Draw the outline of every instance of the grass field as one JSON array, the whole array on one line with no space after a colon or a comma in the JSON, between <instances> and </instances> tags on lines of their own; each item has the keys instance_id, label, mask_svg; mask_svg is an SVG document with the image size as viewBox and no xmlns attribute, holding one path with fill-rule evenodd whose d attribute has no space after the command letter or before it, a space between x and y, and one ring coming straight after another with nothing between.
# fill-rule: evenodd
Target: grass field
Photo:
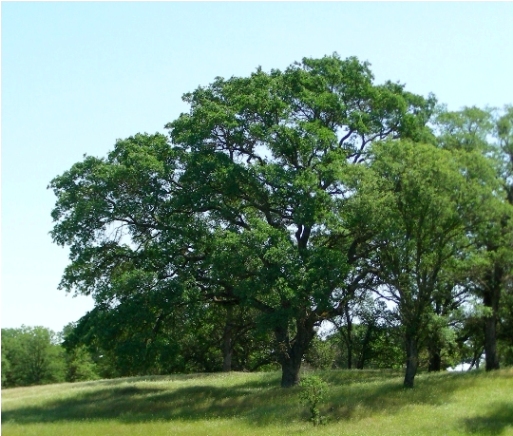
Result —
<instances>
[{"instance_id":1,"label":"grass field","mask_svg":"<svg viewBox=\"0 0 513 436\"><path fill-rule=\"evenodd\" d=\"M391 371L317 371L329 384L329 394L321 408L322 414L328 417L328 424L315 427L308 421L308 411L298 400L299 388L283 389L279 387L280 373L256 373L204 374L130 378L90 382L9 389L2 391L2 435L68 436L153 435L392 435L513 435L513 368L491 373L484 372L423 374L417 376L415 390L403 390L401 373Z\"/></svg>"}]
</instances>

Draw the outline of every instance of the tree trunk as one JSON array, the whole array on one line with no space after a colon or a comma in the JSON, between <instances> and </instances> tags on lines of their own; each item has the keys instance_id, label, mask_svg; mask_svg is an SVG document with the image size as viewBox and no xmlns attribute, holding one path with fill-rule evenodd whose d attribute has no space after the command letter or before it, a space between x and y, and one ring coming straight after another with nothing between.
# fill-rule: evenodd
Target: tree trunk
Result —
<instances>
[{"instance_id":1,"label":"tree trunk","mask_svg":"<svg viewBox=\"0 0 513 436\"><path fill-rule=\"evenodd\" d=\"M499 362L497 352L497 339L496 335L499 304L502 283L503 269L496 264L494 268L486 277L487 287L484 292L483 297L483 305L491 309L491 314L484 319L484 329L485 339L484 343L486 371L489 371L499 369Z\"/></svg>"},{"instance_id":2,"label":"tree trunk","mask_svg":"<svg viewBox=\"0 0 513 436\"><path fill-rule=\"evenodd\" d=\"M468 369L468 371L472 370L473 367L476 366L476 369L479 370L480 361L482 353L482 351L474 351L473 359Z\"/></svg>"},{"instance_id":3,"label":"tree trunk","mask_svg":"<svg viewBox=\"0 0 513 436\"><path fill-rule=\"evenodd\" d=\"M414 379L417 371L418 365L418 356L417 339L411 336L406 336L406 346L407 362L405 375L404 382L404 387L409 388L413 388L414 384Z\"/></svg>"},{"instance_id":4,"label":"tree trunk","mask_svg":"<svg viewBox=\"0 0 513 436\"><path fill-rule=\"evenodd\" d=\"M363 340L361 352L357 362L357 369L363 370L362 369L364 368L364 364L366 359L368 355L368 348L371 341L373 329L373 324L368 324L367 327L365 335Z\"/></svg>"},{"instance_id":5,"label":"tree trunk","mask_svg":"<svg viewBox=\"0 0 513 436\"><path fill-rule=\"evenodd\" d=\"M300 380L299 374L300 370L301 363L301 359L297 360L298 359L286 359L288 360L283 360L281 364L282 370L281 387L286 388L294 386L298 384Z\"/></svg>"},{"instance_id":6,"label":"tree trunk","mask_svg":"<svg viewBox=\"0 0 513 436\"><path fill-rule=\"evenodd\" d=\"M429 361L428 372L440 372L441 370L441 349L438 347L434 347L429 350Z\"/></svg>"},{"instance_id":7,"label":"tree trunk","mask_svg":"<svg viewBox=\"0 0 513 436\"><path fill-rule=\"evenodd\" d=\"M226 321L223 334L223 343L222 347L223 355L223 372L230 372L232 365L232 360L233 346L232 342L233 334L233 325L232 321L233 313L233 306L227 306L226 308L227 312Z\"/></svg>"},{"instance_id":8,"label":"tree trunk","mask_svg":"<svg viewBox=\"0 0 513 436\"><path fill-rule=\"evenodd\" d=\"M495 370L500 368L497 352L496 339L496 327L497 321L496 316L492 315L492 316L486 318L485 321L485 343L484 341L486 370L487 371Z\"/></svg>"},{"instance_id":9,"label":"tree trunk","mask_svg":"<svg viewBox=\"0 0 513 436\"><path fill-rule=\"evenodd\" d=\"M275 328L275 334L278 345L278 353L282 371L281 387L286 388L294 386L298 384L300 380L299 374L303 356L307 350L315 334L313 328L314 322L312 316L296 320L296 335L292 341L290 338L287 326L282 326Z\"/></svg>"},{"instance_id":10,"label":"tree trunk","mask_svg":"<svg viewBox=\"0 0 513 436\"><path fill-rule=\"evenodd\" d=\"M352 369L353 353L353 347L352 324L352 319L350 315L349 309L349 305L347 303L344 307L345 317L346 315L347 331L346 345L347 347L347 369Z\"/></svg>"}]
</instances>

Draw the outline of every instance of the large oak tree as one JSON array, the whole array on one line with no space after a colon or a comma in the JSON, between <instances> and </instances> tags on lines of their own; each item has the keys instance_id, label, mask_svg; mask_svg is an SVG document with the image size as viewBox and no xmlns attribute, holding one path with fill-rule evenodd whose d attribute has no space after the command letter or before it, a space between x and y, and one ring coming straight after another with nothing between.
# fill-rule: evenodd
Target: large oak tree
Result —
<instances>
[{"instance_id":1,"label":"large oak tree","mask_svg":"<svg viewBox=\"0 0 513 436\"><path fill-rule=\"evenodd\" d=\"M55 223L52 235L56 243L70 247L70 263L64 273L60 287L73 292L92 294L98 303L115 307L135 293L152 293L158 296L157 316L190 299L202 298L207 302L251 308L259 313L257 322L274 331L274 353L282 368L282 387L298 384L301 361L321 321L341 314L344 306L357 288L370 285L374 278L360 263L367 255L371 234L348 228L343 218L346 203L353 193L350 182L356 169L368 158L368 146L377 141L402 138L414 141L429 141L433 138L426 126L433 110L434 99L414 95L396 83L375 84L368 64L353 58L343 60L335 55L317 59L304 59L283 71L265 72L259 69L248 77L216 78L213 83L183 96L191 110L167 125L169 136L140 134L118 142L106 158L87 157L50 183L58 200L52 213Z\"/></svg>"}]
</instances>

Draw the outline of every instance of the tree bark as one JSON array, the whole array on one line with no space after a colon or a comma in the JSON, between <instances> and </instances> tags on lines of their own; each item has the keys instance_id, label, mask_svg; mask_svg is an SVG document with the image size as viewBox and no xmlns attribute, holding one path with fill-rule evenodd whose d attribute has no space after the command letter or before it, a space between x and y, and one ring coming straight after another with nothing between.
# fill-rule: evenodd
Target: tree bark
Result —
<instances>
[{"instance_id":1,"label":"tree bark","mask_svg":"<svg viewBox=\"0 0 513 436\"><path fill-rule=\"evenodd\" d=\"M309 346L315 334L313 327L314 324L312 316L296 320L296 335L292 341L290 338L287 326L282 326L275 328L275 334L278 345L278 349L279 361L281 365L282 371L281 387L286 388L294 386L298 384L300 380L299 374L303 357Z\"/></svg>"},{"instance_id":2,"label":"tree bark","mask_svg":"<svg viewBox=\"0 0 513 436\"><path fill-rule=\"evenodd\" d=\"M497 320L496 316L492 315L485 319L485 343L484 341L486 371L496 370L500 368L497 352L496 339L496 330Z\"/></svg>"},{"instance_id":3,"label":"tree bark","mask_svg":"<svg viewBox=\"0 0 513 436\"><path fill-rule=\"evenodd\" d=\"M281 386L282 388L286 388L294 386L298 384L300 380L299 374L300 370L301 363L301 359L297 360L298 359L288 359L281 362L282 371Z\"/></svg>"},{"instance_id":4,"label":"tree bark","mask_svg":"<svg viewBox=\"0 0 513 436\"><path fill-rule=\"evenodd\" d=\"M414 379L417 371L418 365L418 348L417 339L412 336L406 336L406 347L407 361L404 382L404 387L409 388L413 388L414 384Z\"/></svg>"}]
</instances>

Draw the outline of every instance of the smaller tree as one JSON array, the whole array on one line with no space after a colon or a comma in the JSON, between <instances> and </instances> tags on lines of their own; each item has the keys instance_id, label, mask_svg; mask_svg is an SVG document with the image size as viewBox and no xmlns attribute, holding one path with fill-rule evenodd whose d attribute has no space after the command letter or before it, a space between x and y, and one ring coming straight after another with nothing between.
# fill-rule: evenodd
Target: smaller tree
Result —
<instances>
[{"instance_id":1,"label":"smaller tree","mask_svg":"<svg viewBox=\"0 0 513 436\"><path fill-rule=\"evenodd\" d=\"M72 382L92 380L100 378L98 372L97 366L93 360L89 350L83 345L70 349L66 354L66 381Z\"/></svg>"},{"instance_id":2,"label":"smaller tree","mask_svg":"<svg viewBox=\"0 0 513 436\"><path fill-rule=\"evenodd\" d=\"M489 220L488 225L476 238L476 243L483 252L483 263L472 271L474 288L474 293L479 296L487 310L482 313L482 327L484 334L484 343L486 371L498 369L500 365L497 342L500 306L510 279L513 262L511 247L513 240L513 107L505 107L503 111L485 110L474 107L467 107L457 112L441 112L436 121L439 146L446 149L453 150L473 156L479 154L493 157L494 167L504 193L500 210L495 219Z\"/></svg>"},{"instance_id":3,"label":"smaller tree","mask_svg":"<svg viewBox=\"0 0 513 436\"><path fill-rule=\"evenodd\" d=\"M313 376L304 377L300 383L301 388L300 397L301 402L309 407L310 415L310 421L315 425L321 424L325 421L325 417L320 414L319 404L322 402L326 395L328 388L327 383L318 376L312 375Z\"/></svg>"},{"instance_id":4,"label":"smaller tree","mask_svg":"<svg viewBox=\"0 0 513 436\"><path fill-rule=\"evenodd\" d=\"M384 302L375 298L370 293L363 293L359 297L347 302L343 308L343 315L337 317L332 320L336 331L331 339L339 351L337 361L337 365L350 369L354 368L361 369L368 366L372 367L387 368L396 366L401 354L397 355L397 321Z\"/></svg>"},{"instance_id":5,"label":"smaller tree","mask_svg":"<svg viewBox=\"0 0 513 436\"><path fill-rule=\"evenodd\" d=\"M405 387L412 387L419 362L419 348L432 317L434 300L440 288L441 281L452 270L459 269L462 263L469 267L477 261L480 253L473 249L475 238L488 223L497 219L495 190L499 189L492 166L481 154L443 150L434 146L401 141L388 141L375 146L372 151L374 156L367 173L360 178L353 200L354 213L353 222L365 227L374 235L372 243L375 248L368 261L380 283L376 288L378 295L396 304L398 318L402 325L406 356Z\"/></svg>"}]
</instances>

